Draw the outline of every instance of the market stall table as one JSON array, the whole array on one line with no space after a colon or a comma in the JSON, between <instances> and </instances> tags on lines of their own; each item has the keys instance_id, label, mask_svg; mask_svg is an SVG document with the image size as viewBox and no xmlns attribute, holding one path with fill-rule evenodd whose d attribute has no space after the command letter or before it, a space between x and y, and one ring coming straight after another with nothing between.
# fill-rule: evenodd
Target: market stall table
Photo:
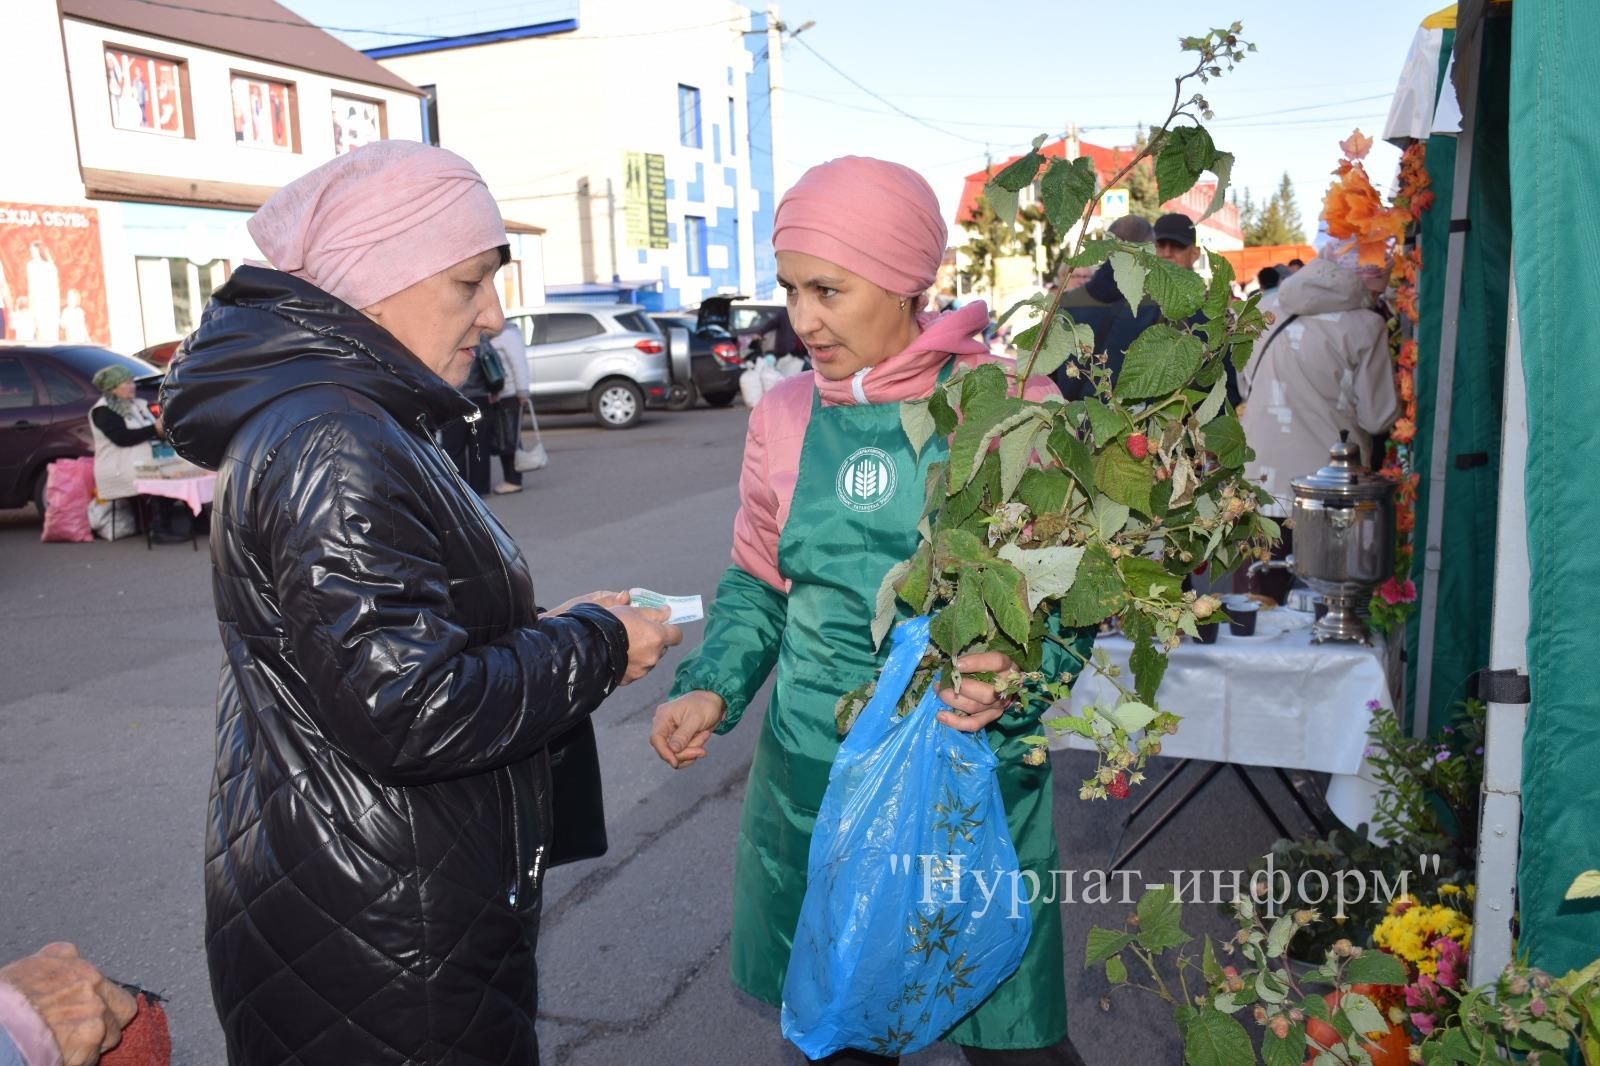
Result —
<instances>
[{"instance_id":1,"label":"market stall table","mask_svg":"<svg viewBox=\"0 0 1600 1066\"><path fill-rule=\"evenodd\" d=\"M1381 636L1369 647L1348 643L1311 644L1311 614L1279 608L1260 612L1254 637L1233 636L1224 623L1216 643L1208 645L1186 639L1172 653L1157 697L1162 708L1183 717L1177 735L1163 738L1161 758L1208 761L1216 764L1133 845L1117 859L1117 868L1150 839L1201 786L1230 764L1281 831L1282 823L1242 768L1249 766L1274 768L1313 822L1317 820L1283 772L1290 768L1331 774L1325 802L1336 817L1351 826L1372 820L1374 789L1362 772L1373 701L1385 712L1393 708ZM1091 667L1082 673L1066 706L1075 713L1089 705L1113 706L1122 699L1114 684ZM1099 637L1096 644L1127 677L1131 643L1120 635ZM1069 732L1055 735L1051 746L1091 748L1090 741ZM1182 770L1182 763L1147 794L1130 819Z\"/></svg>"},{"instance_id":2,"label":"market stall table","mask_svg":"<svg viewBox=\"0 0 1600 1066\"><path fill-rule=\"evenodd\" d=\"M136 492L141 496L158 496L177 500L186 504L195 517L199 517L205 506L213 500L217 475L202 468L185 464L187 469L172 472L167 476L138 478L135 483ZM146 521L147 549L152 545L152 523ZM191 527L191 545L194 550L198 550L197 540Z\"/></svg>"}]
</instances>

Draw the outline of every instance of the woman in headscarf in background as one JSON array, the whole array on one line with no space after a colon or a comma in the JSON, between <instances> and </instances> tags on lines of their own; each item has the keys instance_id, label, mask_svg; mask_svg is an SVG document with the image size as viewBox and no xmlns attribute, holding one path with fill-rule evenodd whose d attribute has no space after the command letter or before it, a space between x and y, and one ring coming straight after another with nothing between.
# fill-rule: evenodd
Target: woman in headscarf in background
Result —
<instances>
[{"instance_id":1,"label":"woman in headscarf in background","mask_svg":"<svg viewBox=\"0 0 1600 1066\"><path fill-rule=\"evenodd\" d=\"M735 984L757 998L778 1006L806 884L811 835L839 744L834 708L839 697L875 676L889 648L876 649L871 634L876 592L889 568L914 554L928 467L948 454L947 442L934 438L917 455L902 430L900 402L927 398L954 368L992 361L979 335L990 318L982 301L939 315L922 311L948 236L937 199L924 179L897 163L847 156L810 169L783 199L777 209L773 242L793 329L809 350L815 372L784 380L751 412L734 529L733 564L721 579L702 646L680 666L669 701L656 714L651 743L667 763L678 769L704 757L710 735L732 729L776 666L777 678L750 773L736 855L731 964ZM974 1064L1080 1064L1066 1037L1064 960L1058 907L1032 902L1033 935L1019 969L948 1035ZM992 685L965 675L958 691L943 690L940 721L963 731L986 730L1002 764L999 779L1020 864L1046 881L1057 866L1049 767L1024 765L1022 737L1038 734L1045 700L1007 707ZM1000 652L967 654L958 664L965 674L1016 669ZM848 1049L824 1061L885 1064L896 1060ZM1025 384L1030 399L1057 394L1055 386L1042 376ZM846 477L865 459L878 464L871 478Z\"/></svg>"},{"instance_id":2,"label":"woman in headscarf in background","mask_svg":"<svg viewBox=\"0 0 1600 1066\"><path fill-rule=\"evenodd\" d=\"M214 998L232 1064L448 1063L457 1066L537 1062L535 949L543 876L553 856L549 745L576 730L616 687L642 677L679 636L662 611L638 611L603 593L541 613L521 551L434 443L441 423L478 414L459 392L479 334L504 323L493 278L509 252L498 207L475 169L453 152L409 142L381 141L335 158L277 192L247 224L274 269L242 266L216 294L168 373L161 398L169 442L183 457L219 473L212 529L213 591L226 657L219 687L216 756L206 844L206 943Z\"/></svg>"}]
</instances>

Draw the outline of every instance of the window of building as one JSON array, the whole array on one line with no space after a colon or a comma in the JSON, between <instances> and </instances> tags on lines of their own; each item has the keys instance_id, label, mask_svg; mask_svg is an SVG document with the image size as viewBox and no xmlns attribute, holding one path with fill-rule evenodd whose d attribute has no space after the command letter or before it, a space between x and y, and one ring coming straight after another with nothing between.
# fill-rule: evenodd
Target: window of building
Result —
<instances>
[{"instance_id":1,"label":"window of building","mask_svg":"<svg viewBox=\"0 0 1600 1066\"><path fill-rule=\"evenodd\" d=\"M344 154L361 146L387 137L386 112L382 102L334 93L331 97L331 115L333 130L334 155Z\"/></svg>"},{"instance_id":2,"label":"window of building","mask_svg":"<svg viewBox=\"0 0 1600 1066\"><path fill-rule=\"evenodd\" d=\"M551 344L574 341L604 333L604 328L593 315L581 313L551 313L535 317L543 318L539 332L538 343Z\"/></svg>"},{"instance_id":3,"label":"window of building","mask_svg":"<svg viewBox=\"0 0 1600 1066\"><path fill-rule=\"evenodd\" d=\"M236 72L230 76L234 133L236 142L247 146L282 151L299 152L300 146L295 88L292 84Z\"/></svg>"},{"instance_id":4,"label":"window of building","mask_svg":"<svg viewBox=\"0 0 1600 1066\"><path fill-rule=\"evenodd\" d=\"M496 280L503 308L517 308L523 306L522 269L522 261L513 258L499 269Z\"/></svg>"},{"instance_id":5,"label":"window of building","mask_svg":"<svg viewBox=\"0 0 1600 1066\"><path fill-rule=\"evenodd\" d=\"M197 324L200 313L214 290L226 281L229 271L228 260L218 259L202 264L179 258L137 257L135 262L146 346L179 338L191 332Z\"/></svg>"},{"instance_id":6,"label":"window of building","mask_svg":"<svg viewBox=\"0 0 1600 1066\"><path fill-rule=\"evenodd\" d=\"M702 147L700 95L698 88L680 84L678 88L680 143L685 146L697 148Z\"/></svg>"},{"instance_id":7,"label":"window of building","mask_svg":"<svg viewBox=\"0 0 1600 1066\"><path fill-rule=\"evenodd\" d=\"M141 53L107 45L104 50L109 102L113 127L120 129L147 132L174 137L192 137L192 121L189 100L187 64L179 60Z\"/></svg>"},{"instance_id":8,"label":"window of building","mask_svg":"<svg viewBox=\"0 0 1600 1066\"><path fill-rule=\"evenodd\" d=\"M30 407L35 406L35 388L31 378L20 360L14 357L0 357L0 410Z\"/></svg>"},{"instance_id":9,"label":"window of building","mask_svg":"<svg viewBox=\"0 0 1600 1066\"><path fill-rule=\"evenodd\" d=\"M735 99L730 96L727 101L728 108L727 113L727 148L729 156L737 154L736 150L737 142L735 120Z\"/></svg>"},{"instance_id":10,"label":"window of building","mask_svg":"<svg viewBox=\"0 0 1600 1066\"><path fill-rule=\"evenodd\" d=\"M685 240L688 274L692 276L703 276L708 274L707 259L707 234L705 217L685 216Z\"/></svg>"},{"instance_id":11,"label":"window of building","mask_svg":"<svg viewBox=\"0 0 1600 1066\"><path fill-rule=\"evenodd\" d=\"M423 94L421 102L422 112L422 142L435 146L440 146L437 90L436 85L419 86Z\"/></svg>"}]
</instances>

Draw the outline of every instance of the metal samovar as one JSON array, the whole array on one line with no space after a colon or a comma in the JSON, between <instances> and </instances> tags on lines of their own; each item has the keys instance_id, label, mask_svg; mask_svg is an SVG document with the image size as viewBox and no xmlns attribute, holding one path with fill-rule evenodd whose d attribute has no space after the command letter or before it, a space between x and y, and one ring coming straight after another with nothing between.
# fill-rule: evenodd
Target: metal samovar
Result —
<instances>
[{"instance_id":1,"label":"metal samovar","mask_svg":"<svg viewBox=\"0 0 1600 1066\"><path fill-rule=\"evenodd\" d=\"M1356 608L1366 605L1377 585L1393 575L1395 538L1395 483L1361 466L1359 449L1341 431L1341 441L1330 449L1330 463L1315 473L1293 480L1294 571L1325 598L1328 612L1313 625L1312 641L1343 640L1370 644L1370 635Z\"/></svg>"}]
</instances>

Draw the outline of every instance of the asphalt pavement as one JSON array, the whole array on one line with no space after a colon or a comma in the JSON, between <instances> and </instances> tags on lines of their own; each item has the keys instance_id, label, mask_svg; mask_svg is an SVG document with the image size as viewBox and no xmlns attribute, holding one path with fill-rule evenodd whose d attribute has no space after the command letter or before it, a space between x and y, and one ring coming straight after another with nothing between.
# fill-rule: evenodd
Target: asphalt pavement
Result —
<instances>
[{"instance_id":1,"label":"asphalt pavement","mask_svg":"<svg viewBox=\"0 0 1600 1066\"><path fill-rule=\"evenodd\" d=\"M72 940L111 976L166 995L178 1066L219 1066L225 1061L204 959L201 869L205 808L212 761L214 697L221 656L213 614L207 546L117 543L40 544L38 518L28 511L0 512L0 961L16 958L51 940ZM776 1011L734 991L726 974L732 861L744 783L759 726L754 709L739 729L713 740L707 759L679 773L664 766L646 744L651 714L664 695L681 651L647 679L622 689L597 713L611 847L606 858L551 871L539 957L543 1062L563 1066L737 1066L805 1061L781 1036ZM527 477L527 491L490 502L527 552L542 603L598 589L644 586L669 594L712 594L727 562L746 409L651 413L634 431L605 431L579 418L549 420L550 466ZM1124 989L1106 1012L1104 975L1081 966L1088 927L1119 924L1130 911L1113 879L1113 902L1064 904L1071 1031L1089 1065L1180 1061L1168 1007ZM1241 869L1277 835L1231 775L1220 775L1135 861L1131 886L1170 880L1170 871ZM1084 753L1055 753L1055 812L1065 866L1076 870L1079 893L1115 855L1129 804L1078 801L1077 783L1093 766ZM1215 908L1206 904L1185 910L1190 931L1227 932ZM905 1060L913 1066L962 1063L958 1051L941 1044ZM1288 804L1280 784L1257 772L1269 799ZM686 645L697 642L700 626L689 625Z\"/></svg>"}]
</instances>

